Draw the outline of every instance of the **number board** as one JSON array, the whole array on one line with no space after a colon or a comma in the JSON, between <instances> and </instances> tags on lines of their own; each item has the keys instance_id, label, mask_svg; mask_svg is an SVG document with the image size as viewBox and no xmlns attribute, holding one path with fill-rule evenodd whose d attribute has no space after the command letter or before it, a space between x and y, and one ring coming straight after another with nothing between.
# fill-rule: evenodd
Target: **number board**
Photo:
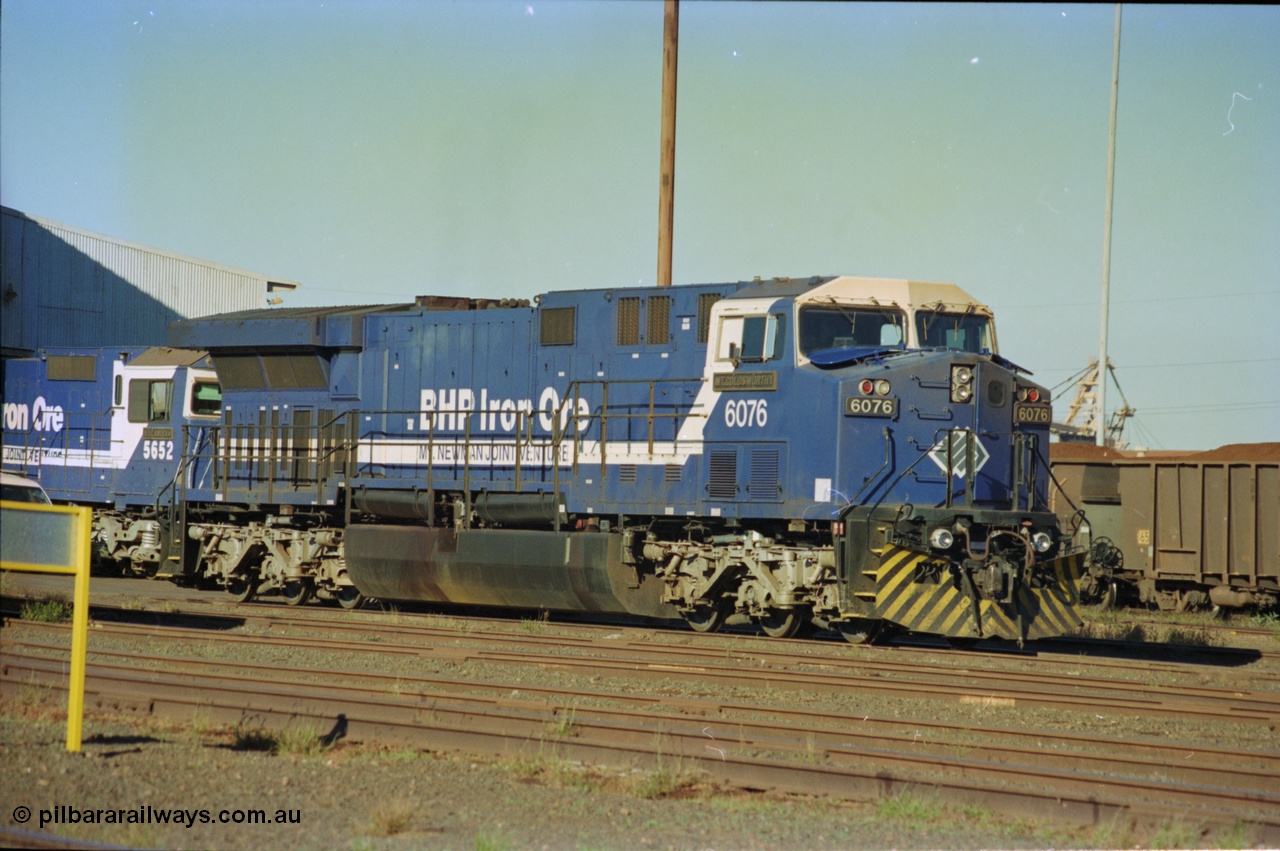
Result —
<instances>
[{"instance_id":1,"label":"number board","mask_svg":"<svg viewBox=\"0 0 1280 851\"><path fill-rule=\"evenodd\" d=\"M1016 424L1026 424L1049 425L1051 421L1051 405L1017 404L1014 407L1014 420Z\"/></svg>"},{"instance_id":2,"label":"number board","mask_svg":"<svg viewBox=\"0 0 1280 851\"><path fill-rule=\"evenodd\" d=\"M894 418L898 412L898 400L893 398L849 396L845 398L844 407L844 415L849 416L860 416Z\"/></svg>"}]
</instances>

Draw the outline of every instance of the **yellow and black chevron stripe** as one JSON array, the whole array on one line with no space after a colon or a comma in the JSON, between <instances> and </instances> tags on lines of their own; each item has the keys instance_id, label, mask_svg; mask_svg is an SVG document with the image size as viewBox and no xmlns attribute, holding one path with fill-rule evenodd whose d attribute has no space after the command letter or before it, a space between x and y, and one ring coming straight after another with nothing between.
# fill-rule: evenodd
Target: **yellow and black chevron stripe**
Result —
<instances>
[{"instance_id":1,"label":"yellow and black chevron stripe","mask_svg":"<svg viewBox=\"0 0 1280 851\"><path fill-rule=\"evenodd\" d=\"M1075 611L1079 596L1079 581L1083 567L1083 553L1056 559L1052 564L1056 580L1052 585L1035 589L1021 585L1010 604L984 599L978 601L979 623L975 623L973 602L947 568L947 563L920 552L889 545L882 553L879 568L865 573L875 579L875 614L909 630L951 637L997 637L1015 640L1045 638L1063 634L1081 625ZM1023 624L1019 629L1019 613Z\"/></svg>"}]
</instances>

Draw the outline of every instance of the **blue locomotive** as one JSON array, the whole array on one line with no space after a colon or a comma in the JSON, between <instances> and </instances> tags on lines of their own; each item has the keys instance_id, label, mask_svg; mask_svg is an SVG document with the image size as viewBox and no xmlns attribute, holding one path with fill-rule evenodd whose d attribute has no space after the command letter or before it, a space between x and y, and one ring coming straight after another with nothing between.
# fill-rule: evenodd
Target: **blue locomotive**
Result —
<instances>
[{"instance_id":1,"label":"blue locomotive","mask_svg":"<svg viewBox=\"0 0 1280 851\"><path fill-rule=\"evenodd\" d=\"M8 424L8 401L38 397L67 411L75 406L73 381L52 376L52 359L11 364L6 382L5 466L39 476L54 498L97 503L119 538L129 523L150 523L152 547L123 553L157 573L219 583L239 599L274 590L296 604L316 594L356 606L364 597L682 617L696 630L715 631L733 614L752 617L771 636L789 636L811 621L860 642L885 625L958 638L1054 636L1074 628L1080 563L1047 503L1049 394L997 353L992 313L955 286L898 280L826 277L670 287L550 292L530 302L427 296L407 305L249 311L177 322L170 329L169 349L97 354L94 376L82 378L84 406L110 425L111 467L77 447L101 439L68 431L60 456L33 446L50 434ZM133 372L170 360L172 391L134 390ZM162 410L140 420L143 394L164 396ZM70 489L81 467L86 459L87 492Z\"/></svg>"}]
</instances>

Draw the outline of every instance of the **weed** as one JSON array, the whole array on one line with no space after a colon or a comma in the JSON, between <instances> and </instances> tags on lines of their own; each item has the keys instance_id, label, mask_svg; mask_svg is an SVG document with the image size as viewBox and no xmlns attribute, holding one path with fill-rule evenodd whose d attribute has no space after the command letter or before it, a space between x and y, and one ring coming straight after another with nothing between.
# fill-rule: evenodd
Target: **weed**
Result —
<instances>
[{"instance_id":1,"label":"weed","mask_svg":"<svg viewBox=\"0 0 1280 851\"><path fill-rule=\"evenodd\" d=\"M307 757L319 755L331 747L324 737L311 728L300 724L288 724L275 736L272 751L277 754L286 754Z\"/></svg>"},{"instance_id":2,"label":"weed","mask_svg":"<svg viewBox=\"0 0 1280 851\"><path fill-rule=\"evenodd\" d=\"M122 609L130 611L139 611L144 609L144 605L141 599L136 597L131 597L122 602Z\"/></svg>"},{"instance_id":3,"label":"weed","mask_svg":"<svg viewBox=\"0 0 1280 851\"><path fill-rule=\"evenodd\" d=\"M1251 616L1249 620L1250 625L1254 627L1271 629L1280 635L1280 610L1274 610L1270 611L1257 613Z\"/></svg>"},{"instance_id":4,"label":"weed","mask_svg":"<svg viewBox=\"0 0 1280 851\"><path fill-rule=\"evenodd\" d=\"M1166 643L1189 646L1208 647L1219 643L1218 639L1202 628L1184 628L1175 626L1168 629L1164 639Z\"/></svg>"},{"instance_id":5,"label":"weed","mask_svg":"<svg viewBox=\"0 0 1280 851\"><path fill-rule=\"evenodd\" d=\"M316 756L328 750L333 745L321 735L310 728L298 723L290 723L276 733L269 732L260 722L247 717L242 717L233 730L233 747L238 750L265 751L281 755Z\"/></svg>"},{"instance_id":6,"label":"weed","mask_svg":"<svg viewBox=\"0 0 1280 851\"><path fill-rule=\"evenodd\" d=\"M20 609L20 617L24 620L52 623L57 623L69 620L72 616L73 606L64 599L59 597L46 597L38 600L28 600L23 602Z\"/></svg>"},{"instance_id":7,"label":"weed","mask_svg":"<svg viewBox=\"0 0 1280 851\"><path fill-rule=\"evenodd\" d=\"M1242 821L1237 821L1232 827L1220 832L1214 841L1208 844L1215 848L1226 849L1242 849L1255 847L1258 831L1256 827Z\"/></svg>"},{"instance_id":8,"label":"weed","mask_svg":"<svg viewBox=\"0 0 1280 851\"><path fill-rule=\"evenodd\" d=\"M264 728L260 722L256 722L247 717L243 717L236 723L233 733L233 746L236 750L259 751L272 751L275 746L275 737Z\"/></svg>"},{"instance_id":9,"label":"weed","mask_svg":"<svg viewBox=\"0 0 1280 851\"><path fill-rule=\"evenodd\" d=\"M476 835L473 844L474 851L504 851L508 846L505 840L501 837L484 830L480 830Z\"/></svg>"},{"instance_id":10,"label":"weed","mask_svg":"<svg viewBox=\"0 0 1280 851\"><path fill-rule=\"evenodd\" d=\"M545 609L541 609L536 618L526 618L522 620L522 628L527 632L533 634L541 634L546 631L549 620L549 612Z\"/></svg>"},{"instance_id":11,"label":"weed","mask_svg":"<svg viewBox=\"0 0 1280 851\"><path fill-rule=\"evenodd\" d=\"M542 772L545 762L543 757L541 753L532 756L520 755L499 763L499 765L522 779L531 779L537 776Z\"/></svg>"},{"instance_id":12,"label":"weed","mask_svg":"<svg viewBox=\"0 0 1280 851\"><path fill-rule=\"evenodd\" d=\"M401 799L384 802L374 807L370 814L370 831L379 836L392 836L404 832L410 825L416 812L416 808L411 802Z\"/></svg>"},{"instance_id":13,"label":"weed","mask_svg":"<svg viewBox=\"0 0 1280 851\"><path fill-rule=\"evenodd\" d=\"M553 721L549 724L547 729L550 734L562 737L568 737L576 735L574 731L576 710L571 706L566 712L557 713Z\"/></svg>"},{"instance_id":14,"label":"weed","mask_svg":"<svg viewBox=\"0 0 1280 851\"><path fill-rule=\"evenodd\" d=\"M915 822L931 822L937 820L943 812L944 808L936 799L924 797L908 792L904 792L880 800L875 804L878 817L888 820Z\"/></svg>"},{"instance_id":15,"label":"weed","mask_svg":"<svg viewBox=\"0 0 1280 851\"><path fill-rule=\"evenodd\" d=\"M33 671L29 676L26 682L21 684L17 692L15 699L16 704L25 709L34 709L47 703L51 703L54 696L53 685L39 681Z\"/></svg>"},{"instance_id":16,"label":"weed","mask_svg":"<svg viewBox=\"0 0 1280 851\"><path fill-rule=\"evenodd\" d=\"M217 725L212 722L211 713L207 707L197 707L193 713L189 726L191 734L197 737L202 738L212 733L217 729Z\"/></svg>"},{"instance_id":17,"label":"weed","mask_svg":"<svg viewBox=\"0 0 1280 851\"><path fill-rule=\"evenodd\" d=\"M632 780L631 787L629 791L637 797L644 799L656 799L666 797L676 792L694 785L697 781L692 775L679 769L671 769L660 765L656 770L639 775Z\"/></svg>"},{"instance_id":18,"label":"weed","mask_svg":"<svg viewBox=\"0 0 1280 851\"><path fill-rule=\"evenodd\" d=\"M1175 817L1159 824L1147 844L1155 848L1190 848L1202 846L1201 839L1205 831L1201 826L1185 822L1180 818Z\"/></svg>"},{"instance_id":19,"label":"weed","mask_svg":"<svg viewBox=\"0 0 1280 851\"><path fill-rule=\"evenodd\" d=\"M543 772L554 786L562 788L576 789L586 792L594 792L597 787L581 764L557 758L545 763Z\"/></svg>"}]
</instances>

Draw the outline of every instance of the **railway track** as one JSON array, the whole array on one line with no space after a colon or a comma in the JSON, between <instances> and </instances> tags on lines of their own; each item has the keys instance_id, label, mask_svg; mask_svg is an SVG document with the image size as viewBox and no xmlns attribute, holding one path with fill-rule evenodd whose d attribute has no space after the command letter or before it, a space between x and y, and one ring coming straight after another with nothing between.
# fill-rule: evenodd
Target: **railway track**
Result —
<instances>
[{"instance_id":1,"label":"railway track","mask_svg":"<svg viewBox=\"0 0 1280 851\"><path fill-rule=\"evenodd\" d=\"M661 679L787 691L868 693L992 706L1029 706L1070 711L1202 719L1280 727L1280 690L1245 687L1240 681L1224 686L1168 682L1181 669L1174 664L1125 664L1113 659L1095 665L1095 660L1026 658L1011 668L985 669L976 664L957 665L949 655L942 661L928 661L923 655L865 649L855 652L841 643L827 647L810 642L725 642L692 635L688 644L658 644L640 637L649 631L604 631L596 626L567 630L570 634L540 635L521 630L488 629L472 633L450 626L369 624L342 619L255 614L235 617L194 615L204 640L243 644L270 642L293 651L316 650L355 654L369 649L374 632L378 653L461 663L539 667L583 676ZM94 633L179 640L192 634L181 626L148 626L98 620ZM1139 674L1143 681L1100 675L1098 670ZM233 623L253 632L230 633Z\"/></svg>"},{"instance_id":2,"label":"railway track","mask_svg":"<svg viewBox=\"0 0 1280 851\"><path fill-rule=\"evenodd\" d=\"M1143 758L1081 752L1063 755L1033 744L997 746L921 740L920 735L867 734L810 713L792 712L785 722L750 720L763 707L736 707L742 717L691 716L642 709L604 709L551 700L444 693L402 676L395 684L359 685L342 672L295 670L283 683L278 669L248 673L210 670L233 664L173 657L126 659L121 662L91 661L86 689L93 705L180 717L203 711L213 720L235 721L249 716L279 723L317 723L336 736L428 744L436 749L502 754L542 752L547 747L566 758L609 764L661 765L662 757L693 761L717 781L735 786L863 797L925 787L953 799L1037 816L1052 815L1085 822L1126 813L1151 819L1191 817L1211 825L1244 821L1280 838L1279 790L1266 791L1276 768L1223 768L1178 766L1173 754ZM5 654L3 685L42 682L52 686L66 679L62 662L17 650ZM1204 752L1206 762L1230 765L1229 754ZM300 682L295 676L328 675L324 684ZM162 670L139 667L138 662L161 662ZM562 698L585 697L570 690Z\"/></svg>"},{"instance_id":3,"label":"railway track","mask_svg":"<svg viewBox=\"0 0 1280 851\"><path fill-rule=\"evenodd\" d=\"M659 755L693 761L722 783L867 798L922 785L954 799L1087 821L1122 812L1155 819L1177 814L1215 824L1244 819L1266 832L1278 831L1280 753L1057 732L875 717L787 706L788 695L801 691L880 693L981 704L1001 708L1039 706L1275 725L1280 716L1276 693L1242 692L1193 685L1152 687L1098 676L1039 675L1029 684L1026 671L997 672L926 664L921 654L799 642L733 642L728 649L693 635L689 644L657 644L643 639L644 632L586 627L546 636L515 629L339 622L327 617L252 613L237 617L196 615L202 629L95 621L89 669L90 703L189 718L197 711L231 722L249 716L332 727L340 717L347 736L508 755L547 747L564 757L613 764L653 764ZM381 658L484 665L486 671L533 671L606 684L594 689L519 678L489 680L206 659L98 647L109 639L189 649L194 634L201 649L266 647L293 659L307 652L376 653ZM6 635L3 687L60 681L63 626L26 624ZM733 684L759 690L758 702L665 693L668 681ZM1093 665L1077 658L1049 661L1053 667Z\"/></svg>"}]
</instances>

